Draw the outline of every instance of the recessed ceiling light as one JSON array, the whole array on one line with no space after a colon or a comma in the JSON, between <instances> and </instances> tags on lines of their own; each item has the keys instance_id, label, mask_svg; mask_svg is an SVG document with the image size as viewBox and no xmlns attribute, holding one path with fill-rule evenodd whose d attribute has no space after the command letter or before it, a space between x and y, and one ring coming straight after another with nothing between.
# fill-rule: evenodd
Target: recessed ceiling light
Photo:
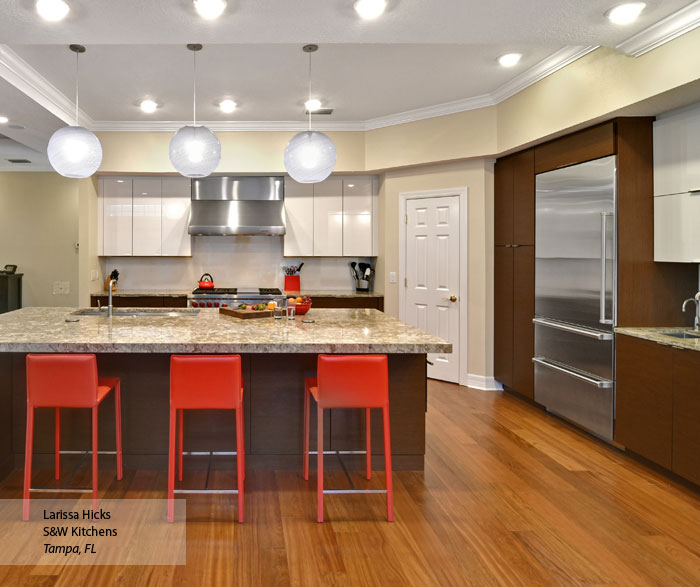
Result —
<instances>
[{"instance_id":1,"label":"recessed ceiling light","mask_svg":"<svg viewBox=\"0 0 700 587\"><path fill-rule=\"evenodd\" d=\"M201 17L207 20L213 20L221 16L227 5L226 0L194 0L194 4L195 8Z\"/></svg>"},{"instance_id":2,"label":"recessed ceiling light","mask_svg":"<svg viewBox=\"0 0 700 587\"><path fill-rule=\"evenodd\" d=\"M56 22L61 20L66 17L70 9L69 5L62 0L37 0L35 5L38 13L45 20L52 22Z\"/></svg>"},{"instance_id":3,"label":"recessed ceiling light","mask_svg":"<svg viewBox=\"0 0 700 587\"><path fill-rule=\"evenodd\" d=\"M518 53L509 53L502 56L498 58L498 62L501 66L506 67L512 67L518 64L521 59L522 54Z\"/></svg>"},{"instance_id":4,"label":"recessed ceiling light","mask_svg":"<svg viewBox=\"0 0 700 587\"><path fill-rule=\"evenodd\" d=\"M354 4L355 11L360 15L360 17L366 20L370 20L378 18L385 10L386 6L386 0L357 0Z\"/></svg>"},{"instance_id":5,"label":"recessed ceiling light","mask_svg":"<svg viewBox=\"0 0 700 587\"><path fill-rule=\"evenodd\" d=\"M151 113L155 112L159 105L155 101L148 99L144 99L140 104L140 109L145 113Z\"/></svg>"},{"instance_id":6,"label":"recessed ceiling light","mask_svg":"<svg viewBox=\"0 0 700 587\"><path fill-rule=\"evenodd\" d=\"M607 14L608 19L615 24L620 25L625 25L630 24L637 19L646 6L645 2L633 2L619 5L610 10Z\"/></svg>"},{"instance_id":7,"label":"recessed ceiling light","mask_svg":"<svg viewBox=\"0 0 700 587\"><path fill-rule=\"evenodd\" d=\"M230 99L224 99L219 104L221 111L228 114L234 112L237 106L236 102Z\"/></svg>"},{"instance_id":8,"label":"recessed ceiling light","mask_svg":"<svg viewBox=\"0 0 700 587\"><path fill-rule=\"evenodd\" d=\"M312 112L320 109L322 105L319 99L310 99L305 102L305 106L307 111Z\"/></svg>"},{"instance_id":9,"label":"recessed ceiling light","mask_svg":"<svg viewBox=\"0 0 700 587\"><path fill-rule=\"evenodd\" d=\"M0 116L0 124L5 124L9 122L9 119L5 116Z\"/></svg>"}]
</instances>

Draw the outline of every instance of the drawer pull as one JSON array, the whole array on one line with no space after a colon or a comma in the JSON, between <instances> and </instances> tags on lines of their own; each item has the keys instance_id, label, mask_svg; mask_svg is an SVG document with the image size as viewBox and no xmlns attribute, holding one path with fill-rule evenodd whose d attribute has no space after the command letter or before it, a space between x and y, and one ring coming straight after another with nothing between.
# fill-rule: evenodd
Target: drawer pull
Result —
<instances>
[{"instance_id":1,"label":"drawer pull","mask_svg":"<svg viewBox=\"0 0 700 587\"><path fill-rule=\"evenodd\" d=\"M601 389L609 389L613 387L613 381L600 378L577 371L555 362L539 357L533 357L532 361L535 363L580 380Z\"/></svg>"},{"instance_id":2,"label":"drawer pull","mask_svg":"<svg viewBox=\"0 0 700 587\"><path fill-rule=\"evenodd\" d=\"M538 317L534 317L532 321L536 324L549 327L568 332L581 335L603 341L613 340L614 336L613 332L602 332L597 330L580 327L565 323L560 322Z\"/></svg>"}]
</instances>

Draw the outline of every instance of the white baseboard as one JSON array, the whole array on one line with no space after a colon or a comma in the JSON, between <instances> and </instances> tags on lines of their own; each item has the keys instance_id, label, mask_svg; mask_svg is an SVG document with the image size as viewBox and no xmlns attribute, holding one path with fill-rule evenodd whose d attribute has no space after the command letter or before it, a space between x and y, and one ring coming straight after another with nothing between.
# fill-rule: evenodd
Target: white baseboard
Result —
<instances>
[{"instance_id":1,"label":"white baseboard","mask_svg":"<svg viewBox=\"0 0 700 587\"><path fill-rule=\"evenodd\" d=\"M466 386L477 389L484 390L503 390L502 385L492 377L488 377L469 373L467 375Z\"/></svg>"}]
</instances>

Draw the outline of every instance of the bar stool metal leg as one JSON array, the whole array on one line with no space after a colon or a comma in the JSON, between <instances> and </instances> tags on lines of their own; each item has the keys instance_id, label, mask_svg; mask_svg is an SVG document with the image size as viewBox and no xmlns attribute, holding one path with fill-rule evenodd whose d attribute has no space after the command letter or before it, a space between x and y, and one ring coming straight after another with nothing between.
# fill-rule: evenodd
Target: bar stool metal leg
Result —
<instances>
[{"instance_id":1,"label":"bar stool metal leg","mask_svg":"<svg viewBox=\"0 0 700 587\"><path fill-rule=\"evenodd\" d=\"M60 479L60 408L56 408L55 411L55 479L58 480Z\"/></svg>"},{"instance_id":2,"label":"bar stool metal leg","mask_svg":"<svg viewBox=\"0 0 700 587\"><path fill-rule=\"evenodd\" d=\"M172 407L170 410L169 432L168 471L168 522L174 522L174 496L175 474L175 436L176 414L176 410Z\"/></svg>"},{"instance_id":3,"label":"bar stool metal leg","mask_svg":"<svg viewBox=\"0 0 700 587\"><path fill-rule=\"evenodd\" d=\"M123 477L123 455L122 436L121 413L121 404L120 381L118 381L115 386L115 414L116 438L117 480L121 480Z\"/></svg>"},{"instance_id":4,"label":"bar stool metal leg","mask_svg":"<svg viewBox=\"0 0 700 587\"><path fill-rule=\"evenodd\" d=\"M371 479L371 415L370 408L366 408L366 479L369 480Z\"/></svg>"},{"instance_id":5,"label":"bar stool metal leg","mask_svg":"<svg viewBox=\"0 0 700 587\"><path fill-rule=\"evenodd\" d=\"M242 406L236 410L236 429L237 439L236 443L237 461L238 512L238 522L243 524L244 518L244 490L245 468L244 458L245 458L244 448L243 413Z\"/></svg>"},{"instance_id":6,"label":"bar stool metal leg","mask_svg":"<svg viewBox=\"0 0 700 587\"><path fill-rule=\"evenodd\" d=\"M323 467L324 453L323 430L323 408L317 406L317 478L317 522L323 522L323 478L324 472Z\"/></svg>"},{"instance_id":7,"label":"bar stool metal leg","mask_svg":"<svg viewBox=\"0 0 700 587\"><path fill-rule=\"evenodd\" d=\"M28 403L27 408L26 441L25 446L24 488L23 493L23 521L29 520L30 506L29 498L30 494L29 489L31 486L31 479L33 444L34 410L34 407Z\"/></svg>"},{"instance_id":8,"label":"bar stool metal leg","mask_svg":"<svg viewBox=\"0 0 700 587\"><path fill-rule=\"evenodd\" d=\"M96 406L92 408L92 485L93 509L96 510L98 497L98 407Z\"/></svg>"},{"instance_id":9,"label":"bar stool metal leg","mask_svg":"<svg viewBox=\"0 0 700 587\"><path fill-rule=\"evenodd\" d=\"M304 408L304 427L303 468L303 474L304 480L308 481L309 477L309 467L310 433L310 391L308 385L305 385Z\"/></svg>"},{"instance_id":10,"label":"bar stool metal leg","mask_svg":"<svg viewBox=\"0 0 700 587\"><path fill-rule=\"evenodd\" d=\"M183 458L184 436L184 409L179 409L181 410L177 410L178 416L179 439L178 444L178 480L181 481L183 480Z\"/></svg>"},{"instance_id":11,"label":"bar stool metal leg","mask_svg":"<svg viewBox=\"0 0 700 587\"><path fill-rule=\"evenodd\" d=\"M386 477L387 505L387 518L389 522L394 522L393 505L393 491L392 472L391 453L390 430L389 407L382 407L383 417L384 447L384 454Z\"/></svg>"}]
</instances>

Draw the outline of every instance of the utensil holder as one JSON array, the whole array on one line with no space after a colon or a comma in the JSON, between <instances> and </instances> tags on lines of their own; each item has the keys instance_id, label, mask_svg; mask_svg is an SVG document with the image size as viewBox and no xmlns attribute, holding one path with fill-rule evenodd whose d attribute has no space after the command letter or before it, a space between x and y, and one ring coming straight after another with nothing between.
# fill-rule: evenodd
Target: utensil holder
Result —
<instances>
[{"instance_id":1,"label":"utensil holder","mask_svg":"<svg viewBox=\"0 0 700 587\"><path fill-rule=\"evenodd\" d=\"M289 291L300 292L300 275L285 275L284 287L285 291Z\"/></svg>"},{"instance_id":2,"label":"utensil holder","mask_svg":"<svg viewBox=\"0 0 700 587\"><path fill-rule=\"evenodd\" d=\"M370 284L369 280L360 279L356 279L356 291L361 292L369 292L370 290Z\"/></svg>"}]
</instances>

